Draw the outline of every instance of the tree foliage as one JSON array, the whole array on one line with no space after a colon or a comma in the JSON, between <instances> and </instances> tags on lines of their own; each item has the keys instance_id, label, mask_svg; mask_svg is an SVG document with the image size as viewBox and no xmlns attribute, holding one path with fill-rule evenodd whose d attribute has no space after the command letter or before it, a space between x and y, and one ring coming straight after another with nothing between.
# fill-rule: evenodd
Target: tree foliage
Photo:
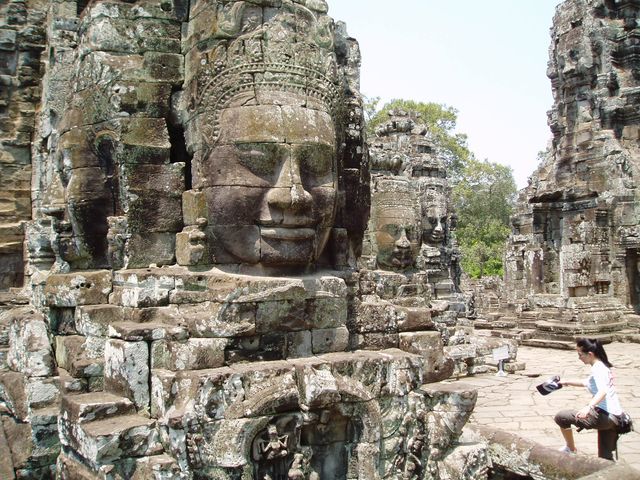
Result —
<instances>
[{"instance_id":1,"label":"tree foliage","mask_svg":"<svg viewBox=\"0 0 640 480\"><path fill-rule=\"evenodd\" d=\"M458 219L457 237L462 253L462 266L465 272L474 278L490 275L502 275L504 250L510 231L509 223L517 190L511 168L495 163L470 159L465 166L461 179L453 186L453 193Z\"/></svg>"}]
</instances>

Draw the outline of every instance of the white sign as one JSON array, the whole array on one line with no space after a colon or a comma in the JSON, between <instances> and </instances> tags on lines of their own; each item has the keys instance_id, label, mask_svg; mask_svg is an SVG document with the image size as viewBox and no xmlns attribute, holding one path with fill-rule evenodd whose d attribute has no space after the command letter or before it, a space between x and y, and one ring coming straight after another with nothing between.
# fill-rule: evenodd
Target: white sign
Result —
<instances>
[{"instance_id":1,"label":"white sign","mask_svg":"<svg viewBox=\"0 0 640 480\"><path fill-rule=\"evenodd\" d=\"M502 360L506 360L509 359L509 350L507 345L497 348L492 351L494 361L498 362Z\"/></svg>"}]
</instances>

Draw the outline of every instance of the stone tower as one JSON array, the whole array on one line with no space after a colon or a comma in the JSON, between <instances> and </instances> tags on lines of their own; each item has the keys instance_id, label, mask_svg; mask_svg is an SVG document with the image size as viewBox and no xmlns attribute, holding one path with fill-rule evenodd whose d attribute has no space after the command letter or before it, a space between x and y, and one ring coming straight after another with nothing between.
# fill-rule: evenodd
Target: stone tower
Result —
<instances>
[{"instance_id":1,"label":"stone tower","mask_svg":"<svg viewBox=\"0 0 640 480\"><path fill-rule=\"evenodd\" d=\"M4 296L0 318L0 475L8 478L115 479L349 479L466 477L483 478L488 468L485 445L456 443L476 401L474 390L432 383L444 377L442 344L421 349L415 326L404 330L411 342L401 342L397 329L386 342L387 318L373 311L369 323L382 329L374 334L362 330L361 306L370 286L357 267L370 213L370 179L359 86L359 44L329 17L325 0L49 1L12 0L4 5L0 49L8 67L10 119L17 126L2 138L1 160L13 176L12 202L22 204L30 190L31 210L16 207L0 220L2 243L0 266L5 270L26 262L3 287L24 286L25 300L14 290ZM441 260L444 248L430 254L437 295L453 292L454 278ZM440 341L428 309L407 305L407 320ZM417 222L416 210L403 211Z\"/></svg>"},{"instance_id":2,"label":"stone tower","mask_svg":"<svg viewBox=\"0 0 640 480\"><path fill-rule=\"evenodd\" d=\"M547 158L531 178L529 186L521 192L506 260L506 289L510 302L524 309L522 318L535 321L538 330L564 335L594 334L617 330L636 320L626 314L640 312L640 276L639 272L640 222L637 186L640 173L640 123L638 89L640 85L640 67L638 51L640 1L577 0L564 2L558 7L551 33L552 38L548 75L551 80L555 103L548 116L553 138Z\"/></svg>"}]
</instances>

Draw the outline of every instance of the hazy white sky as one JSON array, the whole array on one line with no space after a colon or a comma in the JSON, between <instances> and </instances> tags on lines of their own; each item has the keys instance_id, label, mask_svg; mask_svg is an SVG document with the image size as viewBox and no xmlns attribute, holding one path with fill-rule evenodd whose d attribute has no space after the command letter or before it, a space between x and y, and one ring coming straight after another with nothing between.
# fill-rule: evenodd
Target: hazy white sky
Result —
<instances>
[{"instance_id":1,"label":"hazy white sky","mask_svg":"<svg viewBox=\"0 0 640 480\"><path fill-rule=\"evenodd\" d=\"M546 75L550 39L549 32L556 7L562 0L328 0L330 15L337 21L345 21L350 35L359 41L362 54L361 91L368 97L381 96L383 102L395 98L442 103L458 109L458 132L468 134L469 145L476 157L511 166L518 186L522 188L537 165L536 154L545 149L551 136L545 113L552 107L551 85Z\"/></svg>"}]
</instances>

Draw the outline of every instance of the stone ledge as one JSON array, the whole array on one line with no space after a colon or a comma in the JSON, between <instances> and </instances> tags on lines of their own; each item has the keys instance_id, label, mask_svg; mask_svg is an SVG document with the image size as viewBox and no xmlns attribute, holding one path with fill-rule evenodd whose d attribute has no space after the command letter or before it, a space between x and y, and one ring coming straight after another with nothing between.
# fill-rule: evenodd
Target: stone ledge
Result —
<instances>
[{"instance_id":1,"label":"stone ledge","mask_svg":"<svg viewBox=\"0 0 640 480\"><path fill-rule=\"evenodd\" d=\"M611 461L592 456L580 455L569 455L552 448L546 447L516 435L486 426L472 425L466 426L481 441L486 442L489 446L488 452L493 464L502 468L507 471L536 478L544 478L550 480L597 480L601 479L632 480L640 478L640 473L623 462L615 463Z\"/></svg>"}]
</instances>

